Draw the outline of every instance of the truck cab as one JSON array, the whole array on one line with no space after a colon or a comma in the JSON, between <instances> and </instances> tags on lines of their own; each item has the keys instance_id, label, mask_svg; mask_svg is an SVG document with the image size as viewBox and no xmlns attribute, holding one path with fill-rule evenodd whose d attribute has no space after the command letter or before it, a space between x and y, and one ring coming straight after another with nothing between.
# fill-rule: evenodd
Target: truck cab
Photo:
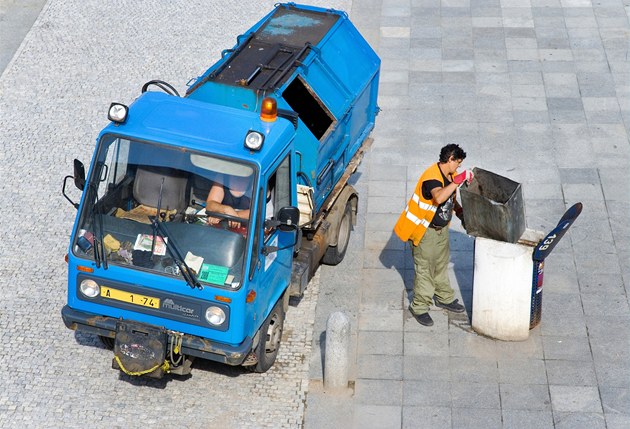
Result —
<instances>
[{"instance_id":1,"label":"truck cab","mask_svg":"<svg viewBox=\"0 0 630 429\"><path fill-rule=\"evenodd\" d=\"M264 372L273 365L279 347L289 295L299 295L322 258L338 263L342 259L358 194L347 183L375 123L379 59L342 12L283 3L255 25L203 75L191 81L184 98L166 82L150 81L130 106L113 102L109 110L109 124L100 132L87 176L83 164L75 159L74 174L64 180L64 195L78 208L68 252L68 301L61 313L67 328L94 333L115 350L112 366L128 374L160 377L166 373L189 374L193 358L208 359ZM80 203L74 203L65 192L69 178L82 192ZM152 85L166 92L150 91ZM215 208L230 205L230 211Z\"/></svg>"}]
</instances>

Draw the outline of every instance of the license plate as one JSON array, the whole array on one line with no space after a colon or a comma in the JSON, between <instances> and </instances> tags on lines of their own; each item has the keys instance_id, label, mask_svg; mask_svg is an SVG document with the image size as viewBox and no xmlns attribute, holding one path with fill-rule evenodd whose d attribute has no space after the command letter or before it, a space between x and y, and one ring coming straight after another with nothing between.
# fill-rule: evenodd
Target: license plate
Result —
<instances>
[{"instance_id":1,"label":"license plate","mask_svg":"<svg viewBox=\"0 0 630 429\"><path fill-rule=\"evenodd\" d=\"M143 295L120 290L108 287L101 287L101 297L129 303L142 306L158 309L160 308L160 299L158 298Z\"/></svg>"}]
</instances>

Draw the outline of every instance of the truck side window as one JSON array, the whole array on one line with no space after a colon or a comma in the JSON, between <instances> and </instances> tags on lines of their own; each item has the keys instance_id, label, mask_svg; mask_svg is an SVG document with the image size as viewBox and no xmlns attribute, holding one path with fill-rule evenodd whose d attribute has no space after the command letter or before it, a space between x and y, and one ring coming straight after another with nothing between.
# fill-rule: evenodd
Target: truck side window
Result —
<instances>
[{"instance_id":1,"label":"truck side window","mask_svg":"<svg viewBox=\"0 0 630 429\"><path fill-rule=\"evenodd\" d=\"M288 155L282 162L276 172L276 182L275 205L276 211L283 207L291 206L291 189L290 162L290 158Z\"/></svg>"},{"instance_id":2,"label":"truck side window","mask_svg":"<svg viewBox=\"0 0 630 429\"><path fill-rule=\"evenodd\" d=\"M103 172L106 176L101 178L106 186L106 188L101 191L99 188L99 195L101 196L105 195L108 189L110 190L116 187L127 175L129 150L130 148L130 144L129 140L121 139L116 139L115 143L111 144L108 149L104 166L106 167Z\"/></svg>"},{"instance_id":3,"label":"truck side window","mask_svg":"<svg viewBox=\"0 0 630 429\"><path fill-rule=\"evenodd\" d=\"M275 202L275 193L276 174L274 173L269 180L267 185L266 196L266 204L265 211L266 209L265 219L270 219L274 217L277 209Z\"/></svg>"},{"instance_id":4,"label":"truck side window","mask_svg":"<svg viewBox=\"0 0 630 429\"><path fill-rule=\"evenodd\" d=\"M266 196L266 202L264 206L265 219L270 219L277 216L276 215L279 209L291 205L290 171L290 158L288 155L281 163L277 170L271 175L267 183L265 194ZM266 235L270 234L273 231L265 231Z\"/></svg>"},{"instance_id":5,"label":"truck side window","mask_svg":"<svg viewBox=\"0 0 630 429\"><path fill-rule=\"evenodd\" d=\"M126 206L125 201L128 200L131 194L131 179L128 173L129 165L130 141L125 139L115 138L108 147L101 161L95 163L94 168L97 176L94 182L97 187L98 206L101 213L108 213L118 207Z\"/></svg>"}]
</instances>

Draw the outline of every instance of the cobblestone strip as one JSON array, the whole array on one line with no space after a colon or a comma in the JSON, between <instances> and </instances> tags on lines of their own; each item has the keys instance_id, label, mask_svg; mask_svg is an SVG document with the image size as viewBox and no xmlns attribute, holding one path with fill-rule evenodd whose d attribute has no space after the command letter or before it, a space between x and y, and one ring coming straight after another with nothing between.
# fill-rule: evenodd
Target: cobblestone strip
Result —
<instances>
[{"instance_id":1,"label":"cobblestone strip","mask_svg":"<svg viewBox=\"0 0 630 429\"><path fill-rule=\"evenodd\" d=\"M73 157L89 163L98 131L106 124L106 109L111 101L132 102L144 82L157 78L173 83L181 93L187 80L204 72L219 57L221 49L232 47L238 35L272 9L274 1L249 0L216 2L175 0L167 3L158 0L105 2L98 0L50 0L0 80L0 207L6 215L0 223L0 357L0 428L153 428L246 427L302 428L314 316L319 284L316 277L301 300L293 303L287 315L284 339L275 367L263 375L250 373L243 369L198 360L189 379L170 378L160 381L128 378L111 369L112 352L104 348L96 337L74 333L63 326L60 311L66 300L66 266L64 258L75 211L60 194L62 178L71 173ZM308 3L347 10L348 1L317 1Z\"/></svg>"}]
</instances>

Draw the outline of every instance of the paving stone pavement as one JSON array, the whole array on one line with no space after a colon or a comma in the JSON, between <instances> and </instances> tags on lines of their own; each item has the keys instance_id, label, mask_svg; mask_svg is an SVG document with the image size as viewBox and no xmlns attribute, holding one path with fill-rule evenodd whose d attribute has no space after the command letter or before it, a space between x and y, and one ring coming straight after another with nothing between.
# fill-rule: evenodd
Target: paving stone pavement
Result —
<instances>
[{"instance_id":1,"label":"paving stone pavement","mask_svg":"<svg viewBox=\"0 0 630 429\"><path fill-rule=\"evenodd\" d=\"M273 6L273 2L115 2L49 0L0 80L0 205L8 214L0 224L0 336L4 344L0 356L6 367L0 375L0 427L214 427L511 428L630 428L630 314L628 297L630 184L624 174L629 165L630 79L628 48L628 0L365 0L325 2L329 6L346 10L383 59L375 145L352 180L361 193L359 218L346 258L339 267L322 267L303 298L288 313L286 337L276 367L262 376L211 363L198 365L190 379L165 382L131 381L108 369L112 355L92 337L74 335L63 326L59 312L65 300L65 250L75 210L60 195L61 179L71 172L72 158L88 159L110 101L131 101L145 81L159 77L181 88L188 79L200 73L252 23ZM479 336L470 328L474 242L455 220L451 233L451 281L468 312L457 317L432 308L435 327L421 328L406 312L414 275L410 253L390 232L421 171L434 161L441 146L454 140L469 153L464 166L477 166L523 183L527 227L548 232L569 205L582 200L585 210L546 262L542 322L524 342L508 343ZM322 346L327 315L342 309L352 322L350 390L344 395L322 391Z\"/></svg>"},{"instance_id":2,"label":"paving stone pavement","mask_svg":"<svg viewBox=\"0 0 630 429\"><path fill-rule=\"evenodd\" d=\"M359 221L342 266L322 268L304 428L595 428L630 428L630 315L629 306L630 184L623 173L630 165L630 122L629 1L616 0L354 0L351 16L381 56L380 113L375 131L373 148L358 172L357 185L361 193ZM549 233L567 208L581 200L585 210L545 262L542 321L523 342L506 342L481 336L471 330L474 238L467 235L456 219L451 226L451 282L468 311L460 316L432 307L433 328L421 327L407 312L413 281L411 250L392 235L392 228L423 170L436 160L442 145L456 141L468 152L463 168L480 167L522 183L527 227ZM351 320L351 384L346 394L326 393L323 387L322 354L327 316L334 311L344 311Z\"/></svg>"},{"instance_id":3,"label":"paving stone pavement","mask_svg":"<svg viewBox=\"0 0 630 429\"><path fill-rule=\"evenodd\" d=\"M24 38L37 18L46 0L0 0L0 75L8 64L21 44Z\"/></svg>"},{"instance_id":4,"label":"paving stone pavement","mask_svg":"<svg viewBox=\"0 0 630 429\"><path fill-rule=\"evenodd\" d=\"M49 0L19 47L0 78L0 207L11 216L0 223L0 337L2 341L0 383L0 428L129 428L206 427L295 428L302 427L315 306L319 289L316 276L301 301L292 301L277 364L264 375L208 362L196 362L191 378L160 381L130 379L111 369L112 354L94 336L78 335L64 327L60 312L66 300L66 266L64 259L75 210L60 194L63 177L71 173L74 157L86 162L90 159L97 133L106 123L106 111L111 101L132 102L145 82L158 77L175 85L181 92L189 79L202 73L220 57L221 50L235 45L236 37L272 9L274 1L209 2L205 1L121 1L117 2ZM324 5L348 10L348 1L326 1ZM4 15L0 23L3 27L10 18Z\"/></svg>"}]
</instances>

